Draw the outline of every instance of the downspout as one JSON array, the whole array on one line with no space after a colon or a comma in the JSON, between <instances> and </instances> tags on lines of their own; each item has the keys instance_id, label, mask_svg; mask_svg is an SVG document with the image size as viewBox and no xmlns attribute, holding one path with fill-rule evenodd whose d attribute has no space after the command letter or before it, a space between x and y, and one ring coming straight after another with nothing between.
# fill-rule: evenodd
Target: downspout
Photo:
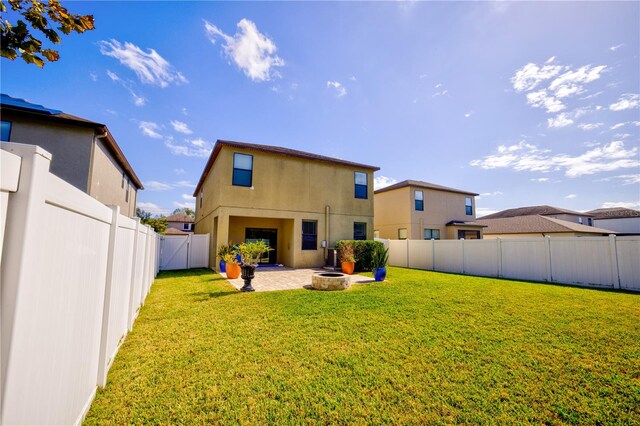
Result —
<instances>
[{"instance_id":1,"label":"downspout","mask_svg":"<svg viewBox=\"0 0 640 426\"><path fill-rule=\"evenodd\" d=\"M329 245L330 225L330 206L326 204L325 211L325 237L326 245L324 249L324 255L325 265L327 264L328 256Z\"/></svg>"}]
</instances>

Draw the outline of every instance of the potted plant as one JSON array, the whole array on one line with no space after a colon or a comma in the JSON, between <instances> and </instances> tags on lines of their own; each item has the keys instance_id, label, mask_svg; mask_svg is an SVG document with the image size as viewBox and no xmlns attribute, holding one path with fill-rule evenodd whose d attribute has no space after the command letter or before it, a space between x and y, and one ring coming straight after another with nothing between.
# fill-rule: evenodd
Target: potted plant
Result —
<instances>
[{"instance_id":1,"label":"potted plant","mask_svg":"<svg viewBox=\"0 0 640 426\"><path fill-rule=\"evenodd\" d=\"M341 246L340 255L341 266L342 272L349 275L353 274L355 266L356 258L355 260L354 248L351 243L346 243Z\"/></svg>"},{"instance_id":2,"label":"potted plant","mask_svg":"<svg viewBox=\"0 0 640 426\"><path fill-rule=\"evenodd\" d=\"M373 250L372 257L372 273L373 271L375 281L384 281L386 277L386 266L388 262L388 256L389 258L388 250L382 245L376 245Z\"/></svg>"},{"instance_id":3,"label":"potted plant","mask_svg":"<svg viewBox=\"0 0 640 426\"><path fill-rule=\"evenodd\" d=\"M241 275L245 284L240 290L244 292L250 292L255 291L251 285L251 282L254 277L256 266L258 261L263 254L271 250L273 250L262 240L255 241L242 243L238 247L238 252L241 257L241 267L242 273Z\"/></svg>"},{"instance_id":4,"label":"potted plant","mask_svg":"<svg viewBox=\"0 0 640 426\"><path fill-rule=\"evenodd\" d=\"M233 251L233 245L230 241L228 244L224 244L219 247L217 253L217 255L220 259L219 263L220 271L221 272L226 272L226 261L224 260L227 254L231 254Z\"/></svg>"},{"instance_id":5,"label":"potted plant","mask_svg":"<svg viewBox=\"0 0 640 426\"><path fill-rule=\"evenodd\" d=\"M226 277L229 279L235 279L239 277L241 272L241 268L236 259L236 254L233 250L223 256L223 260L226 265Z\"/></svg>"}]
</instances>

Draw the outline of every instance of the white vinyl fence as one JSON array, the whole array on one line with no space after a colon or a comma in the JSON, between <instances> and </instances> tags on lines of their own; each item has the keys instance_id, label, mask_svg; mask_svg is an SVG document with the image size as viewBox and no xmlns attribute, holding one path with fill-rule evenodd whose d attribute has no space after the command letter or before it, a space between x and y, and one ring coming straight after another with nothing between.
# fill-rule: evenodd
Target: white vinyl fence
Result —
<instances>
[{"instance_id":1,"label":"white vinyl fence","mask_svg":"<svg viewBox=\"0 0 640 426\"><path fill-rule=\"evenodd\" d=\"M0 424L79 424L93 400L97 385L104 386L108 369L123 339L129 331L158 271L159 238L152 229L120 214L118 207L108 207L48 172L51 154L36 146L4 143L0 151L2 180L0 185L1 217L0 243L2 248L1 271L1 351Z\"/></svg>"},{"instance_id":2,"label":"white vinyl fence","mask_svg":"<svg viewBox=\"0 0 640 426\"><path fill-rule=\"evenodd\" d=\"M198 268L204 268L208 267L209 253L209 234L191 234L187 235L167 236L161 236L160 247L160 270L172 270Z\"/></svg>"},{"instance_id":3,"label":"white vinyl fence","mask_svg":"<svg viewBox=\"0 0 640 426\"><path fill-rule=\"evenodd\" d=\"M381 240L389 249L389 265L453 273L580 285L586 286L640 291L640 236L629 236L617 237L613 235L606 237L557 237L471 240Z\"/></svg>"}]
</instances>

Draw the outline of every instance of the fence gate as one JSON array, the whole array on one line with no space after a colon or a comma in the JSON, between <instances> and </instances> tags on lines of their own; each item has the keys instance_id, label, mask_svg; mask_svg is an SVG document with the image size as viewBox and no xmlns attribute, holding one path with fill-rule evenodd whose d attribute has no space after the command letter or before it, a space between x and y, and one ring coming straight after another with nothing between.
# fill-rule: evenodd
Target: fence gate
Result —
<instances>
[{"instance_id":1,"label":"fence gate","mask_svg":"<svg viewBox=\"0 0 640 426\"><path fill-rule=\"evenodd\" d=\"M200 234L196 235L190 234L191 235L167 236L161 236L160 259L160 270L171 270L197 268L208 267L209 234Z\"/></svg>"}]
</instances>

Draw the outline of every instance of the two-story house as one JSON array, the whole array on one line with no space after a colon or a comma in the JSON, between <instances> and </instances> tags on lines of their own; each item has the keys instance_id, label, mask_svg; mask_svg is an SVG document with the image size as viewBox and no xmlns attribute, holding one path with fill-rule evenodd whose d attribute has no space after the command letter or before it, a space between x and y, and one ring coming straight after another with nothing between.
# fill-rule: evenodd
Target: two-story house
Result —
<instances>
[{"instance_id":1,"label":"two-story house","mask_svg":"<svg viewBox=\"0 0 640 426\"><path fill-rule=\"evenodd\" d=\"M193 232L194 228L194 217L183 213L177 213L166 217L167 223L167 230L172 229L178 230L182 233L189 233Z\"/></svg>"},{"instance_id":2,"label":"two-story house","mask_svg":"<svg viewBox=\"0 0 640 426\"><path fill-rule=\"evenodd\" d=\"M421 181L411 180L406 180L375 191L375 223L376 237L387 239L481 239L483 234L483 226L475 222L475 198L478 194Z\"/></svg>"},{"instance_id":3,"label":"two-story house","mask_svg":"<svg viewBox=\"0 0 640 426\"><path fill-rule=\"evenodd\" d=\"M196 200L195 233L210 233L210 267L217 267L215 257L218 247L229 242L237 243L260 239L265 240L273 250L266 255L262 261L271 264L282 264L292 267L318 267L325 264L329 249L340 239L371 239L373 235L373 173L380 168L296 150L274 146L218 140L207 163L194 193Z\"/></svg>"},{"instance_id":4,"label":"two-story house","mask_svg":"<svg viewBox=\"0 0 640 426\"><path fill-rule=\"evenodd\" d=\"M52 158L50 172L105 204L118 205L123 215L133 217L136 213L137 191L144 187L105 124L98 123L3 94L0 99L1 127L1 141L38 145L52 154Z\"/></svg>"}]
</instances>

